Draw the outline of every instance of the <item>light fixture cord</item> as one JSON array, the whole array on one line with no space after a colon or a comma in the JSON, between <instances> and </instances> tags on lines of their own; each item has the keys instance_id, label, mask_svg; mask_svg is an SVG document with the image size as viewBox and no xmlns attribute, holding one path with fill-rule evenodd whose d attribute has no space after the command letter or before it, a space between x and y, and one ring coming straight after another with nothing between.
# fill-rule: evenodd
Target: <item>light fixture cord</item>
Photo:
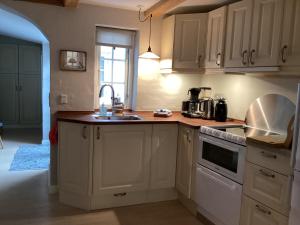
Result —
<instances>
[{"instance_id":1,"label":"light fixture cord","mask_svg":"<svg viewBox=\"0 0 300 225\"><path fill-rule=\"evenodd\" d=\"M152 31L152 14L151 14L146 17L145 16L143 20L141 17L141 7L139 10L139 20L140 22L144 22L150 18L150 26L149 41L149 50L151 50L151 44L150 46Z\"/></svg>"}]
</instances>

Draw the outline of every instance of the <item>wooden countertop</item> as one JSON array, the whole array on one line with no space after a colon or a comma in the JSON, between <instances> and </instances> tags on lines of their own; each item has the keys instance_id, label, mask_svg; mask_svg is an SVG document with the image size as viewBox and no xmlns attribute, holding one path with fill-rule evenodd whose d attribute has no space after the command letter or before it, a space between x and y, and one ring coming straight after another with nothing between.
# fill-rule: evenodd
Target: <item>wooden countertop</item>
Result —
<instances>
[{"instance_id":1,"label":"wooden countertop","mask_svg":"<svg viewBox=\"0 0 300 225\"><path fill-rule=\"evenodd\" d=\"M177 123L187 125L193 127L198 128L202 126L218 126L231 125L244 124L244 122L239 120L230 119L226 122L217 122L213 120L195 119L187 118L182 116L180 112L173 112L172 116L167 118L159 117L154 117L152 112L140 111L126 112L125 115L137 115L143 118L142 120L124 121L113 121L107 120L107 121L96 119L93 115L96 113L92 112L88 112L66 111L61 111L56 113L56 117L58 121L72 122L77 123L106 125L119 124L149 124L153 123L162 124Z\"/></svg>"}]
</instances>

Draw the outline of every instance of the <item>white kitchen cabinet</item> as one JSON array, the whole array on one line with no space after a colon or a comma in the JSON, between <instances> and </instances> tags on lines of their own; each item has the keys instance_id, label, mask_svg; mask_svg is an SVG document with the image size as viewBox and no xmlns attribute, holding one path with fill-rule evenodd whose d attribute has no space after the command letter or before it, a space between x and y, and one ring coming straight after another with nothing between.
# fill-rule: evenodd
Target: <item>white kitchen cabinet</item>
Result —
<instances>
[{"instance_id":1,"label":"white kitchen cabinet","mask_svg":"<svg viewBox=\"0 0 300 225\"><path fill-rule=\"evenodd\" d=\"M284 0L254 0L254 7L252 25L251 38L251 42L249 60L251 67L260 67L262 66L267 67L278 66L278 62L280 50L280 39L281 29L283 14Z\"/></svg>"},{"instance_id":2,"label":"white kitchen cabinet","mask_svg":"<svg viewBox=\"0 0 300 225\"><path fill-rule=\"evenodd\" d=\"M252 18L253 0L245 0L229 5L228 10L227 27L225 57L225 67L246 67L249 65L248 61L249 53L250 37Z\"/></svg>"},{"instance_id":3,"label":"white kitchen cabinet","mask_svg":"<svg viewBox=\"0 0 300 225\"><path fill-rule=\"evenodd\" d=\"M300 60L299 62L300 56L300 1L298 0L285 0L285 5L283 28L281 33L282 35L280 58L280 65L285 66L300 66Z\"/></svg>"},{"instance_id":4,"label":"white kitchen cabinet","mask_svg":"<svg viewBox=\"0 0 300 225\"><path fill-rule=\"evenodd\" d=\"M244 195L242 202L242 209L240 225L287 225L288 223L288 217L283 216L282 214L278 213L262 204L245 196Z\"/></svg>"},{"instance_id":5,"label":"white kitchen cabinet","mask_svg":"<svg viewBox=\"0 0 300 225\"><path fill-rule=\"evenodd\" d=\"M227 7L228 6L225 6L208 13L208 25L207 34L206 51L205 64L205 68L218 68L223 67L224 57L225 32L226 27Z\"/></svg>"},{"instance_id":6,"label":"white kitchen cabinet","mask_svg":"<svg viewBox=\"0 0 300 225\"><path fill-rule=\"evenodd\" d=\"M162 31L161 67L162 72L168 71L179 70L197 70L204 67L206 44L207 20L207 13L197 13L193 14L182 14L171 16L163 20Z\"/></svg>"},{"instance_id":7,"label":"white kitchen cabinet","mask_svg":"<svg viewBox=\"0 0 300 225\"><path fill-rule=\"evenodd\" d=\"M248 162L246 168L245 176L244 189L245 194L257 200L274 209L283 214L288 215L289 209L290 191L291 183L288 176L283 175L262 167L253 164Z\"/></svg>"},{"instance_id":8,"label":"white kitchen cabinet","mask_svg":"<svg viewBox=\"0 0 300 225\"><path fill-rule=\"evenodd\" d=\"M167 125L165 124L160 125L158 124L153 125L152 141L151 164L151 175L150 186L152 189L165 188L171 188L175 187L176 162L177 148L178 125L174 124Z\"/></svg>"},{"instance_id":9,"label":"white kitchen cabinet","mask_svg":"<svg viewBox=\"0 0 300 225\"><path fill-rule=\"evenodd\" d=\"M194 133L194 129L190 127L186 126L179 126L178 141L177 161L176 182L176 186L177 190L178 190L188 198L191 198L191 188L192 170L192 166L193 164L192 159L193 155Z\"/></svg>"},{"instance_id":10,"label":"white kitchen cabinet","mask_svg":"<svg viewBox=\"0 0 300 225\"><path fill-rule=\"evenodd\" d=\"M71 193L76 194L80 196L88 196L92 194L92 169L93 147L93 126L84 124L64 122L59 122L59 144L58 148L59 154L59 162L58 167L59 175L60 201L67 203L69 199L68 200L64 199L62 193ZM81 203L77 203L76 206Z\"/></svg>"},{"instance_id":11,"label":"white kitchen cabinet","mask_svg":"<svg viewBox=\"0 0 300 225\"><path fill-rule=\"evenodd\" d=\"M149 187L150 169L151 145L151 139L152 125L107 125L105 126L94 126L94 150L93 173L93 191L95 195L102 194L112 194L116 196L125 196L129 192L145 190Z\"/></svg>"}]
</instances>

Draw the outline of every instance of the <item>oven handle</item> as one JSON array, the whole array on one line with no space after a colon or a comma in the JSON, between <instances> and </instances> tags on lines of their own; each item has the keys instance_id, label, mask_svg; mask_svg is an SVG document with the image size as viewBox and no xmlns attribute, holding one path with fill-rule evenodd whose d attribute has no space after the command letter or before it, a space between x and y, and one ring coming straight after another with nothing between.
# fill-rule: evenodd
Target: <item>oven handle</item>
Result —
<instances>
[{"instance_id":1,"label":"oven handle","mask_svg":"<svg viewBox=\"0 0 300 225\"><path fill-rule=\"evenodd\" d=\"M239 152L239 148L233 148L232 146L219 143L220 142L216 142L207 138L200 136L199 137L200 141L203 141L209 143L213 145L218 146L222 148L224 148L234 152Z\"/></svg>"},{"instance_id":2,"label":"oven handle","mask_svg":"<svg viewBox=\"0 0 300 225\"><path fill-rule=\"evenodd\" d=\"M200 167L198 167L197 170L203 175L219 184L223 186L225 186L231 190L232 191L234 191L236 189L236 185L234 184L228 184L221 180L216 177L215 177L212 175L211 175L205 171L205 170Z\"/></svg>"}]
</instances>

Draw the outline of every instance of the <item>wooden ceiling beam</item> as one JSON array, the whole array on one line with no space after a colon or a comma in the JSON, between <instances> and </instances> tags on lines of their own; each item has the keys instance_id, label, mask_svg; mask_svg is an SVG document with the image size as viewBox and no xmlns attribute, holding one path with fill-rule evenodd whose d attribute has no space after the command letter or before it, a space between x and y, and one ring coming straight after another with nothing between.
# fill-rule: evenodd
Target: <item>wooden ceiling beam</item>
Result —
<instances>
[{"instance_id":1,"label":"wooden ceiling beam","mask_svg":"<svg viewBox=\"0 0 300 225\"><path fill-rule=\"evenodd\" d=\"M61 0L17 0L19 1L23 1L36 3L47 4L61 6L63 6L63 4Z\"/></svg>"},{"instance_id":2,"label":"wooden ceiling beam","mask_svg":"<svg viewBox=\"0 0 300 225\"><path fill-rule=\"evenodd\" d=\"M148 16L152 14L155 17L161 16L165 14L171 9L175 8L178 5L186 1L187 0L160 0L159 2L154 5L144 12L145 16Z\"/></svg>"},{"instance_id":3,"label":"wooden ceiling beam","mask_svg":"<svg viewBox=\"0 0 300 225\"><path fill-rule=\"evenodd\" d=\"M80 0L62 0L63 2L64 7L70 7L74 8L78 7L79 1Z\"/></svg>"}]
</instances>

